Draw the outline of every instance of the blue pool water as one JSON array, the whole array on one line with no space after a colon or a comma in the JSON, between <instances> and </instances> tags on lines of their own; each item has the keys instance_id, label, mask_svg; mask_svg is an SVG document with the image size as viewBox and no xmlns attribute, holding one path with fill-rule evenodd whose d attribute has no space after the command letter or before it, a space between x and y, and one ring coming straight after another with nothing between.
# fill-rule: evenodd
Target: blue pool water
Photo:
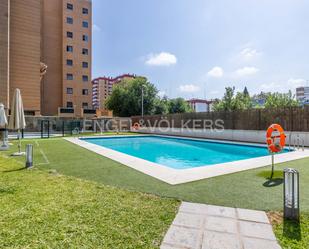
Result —
<instances>
[{"instance_id":1,"label":"blue pool water","mask_svg":"<svg viewBox=\"0 0 309 249\"><path fill-rule=\"evenodd\" d=\"M243 145L203 141L170 137L150 136L132 136L128 137L92 138L87 138L81 139L91 143L133 156L176 169L183 169L228 162L264 156L269 155L267 148L263 147Z\"/></svg>"}]
</instances>

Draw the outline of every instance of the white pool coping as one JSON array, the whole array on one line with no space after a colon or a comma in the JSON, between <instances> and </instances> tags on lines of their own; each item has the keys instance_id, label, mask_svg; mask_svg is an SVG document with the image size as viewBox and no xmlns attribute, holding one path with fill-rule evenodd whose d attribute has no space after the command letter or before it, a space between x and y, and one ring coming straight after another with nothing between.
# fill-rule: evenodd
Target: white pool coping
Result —
<instances>
[{"instance_id":1,"label":"white pool coping","mask_svg":"<svg viewBox=\"0 0 309 249\"><path fill-rule=\"evenodd\" d=\"M266 166L271 164L271 156L266 156L230 162L210 165L186 169L175 169L159 164L155 163L136 157L129 155L104 147L87 142L82 138L100 138L125 137L117 135L119 136L101 136L81 137L82 139L75 137L63 138L66 140L98 154L111 159L136 170L172 185L180 184L204 179L222 175L234 173L242 171ZM305 149L304 151L298 150L281 154L275 155L275 163L280 163L309 157L309 150ZM265 147L265 145L260 144L246 143L226 141L194 138L187 138L174 136L172 137L192 140L209 141L233 144L249 145ZM135 135L138 136L152 136L169 137L171 136L157 135Z\"/></svg>"}]
</instances>

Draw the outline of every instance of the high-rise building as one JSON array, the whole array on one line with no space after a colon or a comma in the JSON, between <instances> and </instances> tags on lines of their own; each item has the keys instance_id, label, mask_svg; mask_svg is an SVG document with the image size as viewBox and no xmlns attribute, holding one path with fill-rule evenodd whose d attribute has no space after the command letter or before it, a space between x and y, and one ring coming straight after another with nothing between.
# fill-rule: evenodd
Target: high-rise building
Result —
<instances>
[{"instance_id":1,"label":"high-rise building","mask_svg":"<svg viewBox=\"0 0 309 249\"><path fill-rule=\"evenodd\" d=\"M47 73L44 77L42 84L42 94L44 103L42 106L42 112L46 115L53 115L58 113L58 111L62 114L69 113L74 111L77 116L81 116L82 109L92 109L91 63L91 52L92 20L91 1L87 0L43 0L43 6L42 43L42 60L48 67Z\"/></svg>"},{"instance_id":2,"label":"high-rise building","mask_svg":"<svg viewBox=\"0 0 309 249\"><path fill-rule=\"evenodd\" d=\"M0 41L0 101L7 107L9 107L15 88L21 89L26 114L39 114L41 111L41 98L40 75L40 59L41 55L40 51L41 41L41 28L40 24L42 15L41 10L41 0L29 0L25 1L13 0L0 0L0 28L1 32Z\"/></svg>"},{"instance_id":3,"label":"high-rise building","mask_svg":"<svg viewBox=\"0 0 309 249\"><path fill-rule=\"evenodd\" d=\"M132 79L136 78L136 75L128 74L124 74L114 78L110 77L100 77L92 80L92 104L95 109L97 109L106 110L105 103L106 99L112 94L113 85L118 83L125 79Z\"/></svg>"},{"instance_id":4,"label":"high-rise building","mask_svg":"<svg viewBox=\"0 0 309 249\"><path fill-rule=\"evenodd\" d=\"M297 88L296 89L296 97L298 101L302 104L309 104L309 87L299 87Z\"/></svg>"},{"instance_id":5,"label":"high-rise building","mask_svg":"<svg viewBox=\"0 0 309 249\"><path fill-rule=\"evenodd\" d=\"M33 115L41 114L46 115L69 115L82 116L85 110L92 109L91 59L92 15L92 5L91 0L29 0L25 1L15 0L0 0L0 55L1 59L0 66L0 101L9 107L15 88L20 88L22 95L26 114ZM47 72L41 82L40 75L40 61L47 65Z\"/></svg>"}]
</instances>

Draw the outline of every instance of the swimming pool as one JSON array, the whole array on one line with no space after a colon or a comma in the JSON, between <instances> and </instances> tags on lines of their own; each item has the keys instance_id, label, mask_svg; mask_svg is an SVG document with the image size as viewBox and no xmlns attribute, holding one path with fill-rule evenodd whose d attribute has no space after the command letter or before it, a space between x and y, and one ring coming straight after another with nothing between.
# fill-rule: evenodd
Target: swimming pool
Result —
<instances>
[{"instance_id":1,"label":"swimming pool","mask_svg":"<svg viewBox=\"0 0 309 249\"><path fill-rule=\"evenodd\" d=\"M175 169L186 169L212 165L266 156L269 155L267 148L262 146L257 146L218 142L207 141L174 137L152 136L128 136L124 137L84 138L80 139L87 142L107 148L132 156Z\"/></svg>"}]
</instances>

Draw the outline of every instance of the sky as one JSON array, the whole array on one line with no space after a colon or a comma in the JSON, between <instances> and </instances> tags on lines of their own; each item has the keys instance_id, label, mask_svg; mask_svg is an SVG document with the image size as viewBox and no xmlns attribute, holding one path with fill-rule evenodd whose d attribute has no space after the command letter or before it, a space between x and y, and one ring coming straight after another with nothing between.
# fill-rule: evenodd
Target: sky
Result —
<instances>
[{"instance_id":1,"label":"sky","mask_svg":"<svg viewBox=\"0 0 309 249\"><path fill-rule=\"evenodd\" d=\"M180 0L93 0L93 78L101 76L117 76L124 73L130 73L144 76L159 89L159 95L166 95L171 98L177 97L192 98L205 98L210 99L222 97L227 86L235 86L237 91L242 91L246 85L251 95L263 91L272 91L287 92L290 88L294 93L297 86L309 85L309 0L301 0Z\"/></svg>"}]
</instances>

